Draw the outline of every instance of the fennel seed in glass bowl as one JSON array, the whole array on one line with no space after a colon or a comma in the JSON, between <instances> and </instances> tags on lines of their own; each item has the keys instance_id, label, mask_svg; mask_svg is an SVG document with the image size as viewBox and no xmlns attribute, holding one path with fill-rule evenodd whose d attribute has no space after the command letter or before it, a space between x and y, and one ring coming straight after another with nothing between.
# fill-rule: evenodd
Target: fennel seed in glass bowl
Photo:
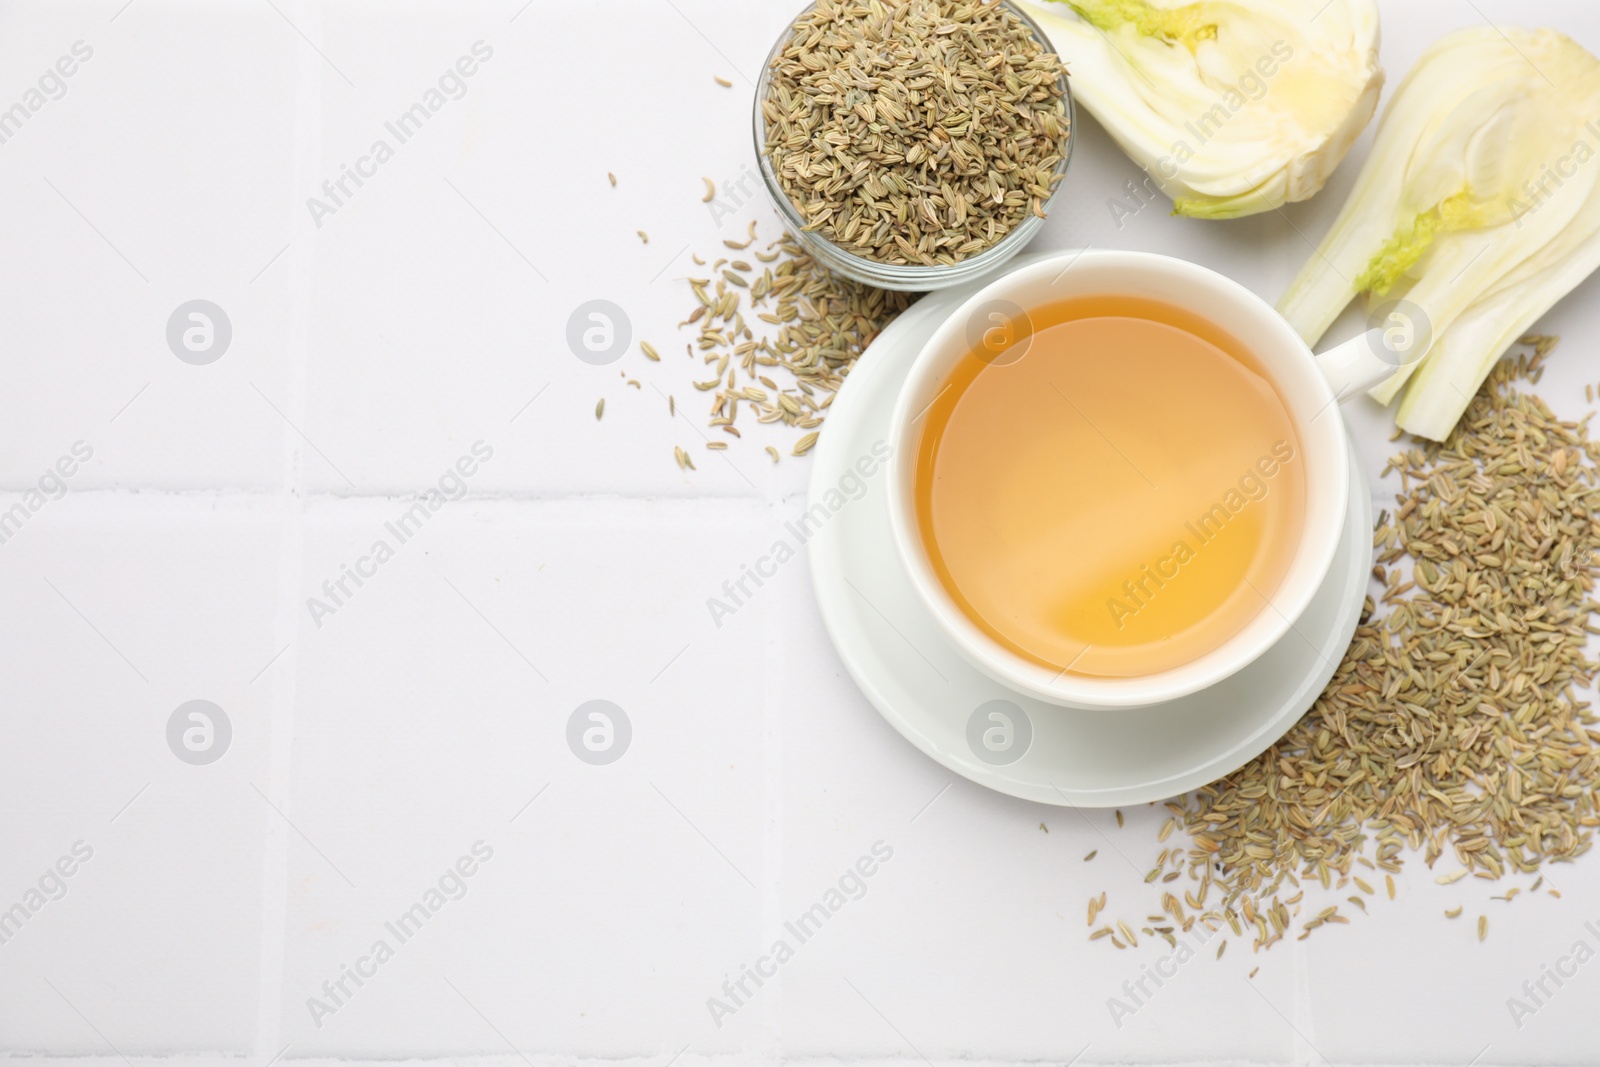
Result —
<instances>
[{"instance_id":1,"label":"fennel seed in glass bowl","mask_svg":"<svg viewBox=\"0 0 1600 1067\"><path fill-rule=\"evenodd\" d=\"M787 227L806 251L838 274L883 288L923 292L972 280L1012 258L1037 232L1066 170L1072 146L1072 100L1066 71L1041 28L1006 0L816 0L785 30L763 68L756 90L754 132L761 173Z\"/></svg>"}]
</instances>

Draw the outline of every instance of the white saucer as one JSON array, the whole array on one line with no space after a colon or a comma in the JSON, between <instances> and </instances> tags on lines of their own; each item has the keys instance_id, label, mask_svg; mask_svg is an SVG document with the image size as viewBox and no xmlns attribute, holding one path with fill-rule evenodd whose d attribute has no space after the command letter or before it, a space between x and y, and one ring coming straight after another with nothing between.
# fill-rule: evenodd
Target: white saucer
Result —
<instances>
[{"instance_id":1,"label":"white saucer","mask_svg":"<svg viewBox=\"0 0 1600 1067\"><path fill-rule=\"evenodd\" d=\"M969 665L928 619L892 546L881 461L861 499L847 502L808 541L814 587L829 635L857 685L888 722L929 757L974 782L1013 796L1048 804L1101 807L1147 802L1187 792L1239 768L1278 740L1312 704L1331 677L1358 624L1371 566L1372 508L1369 489L1352 448L1350 498L1345 531L1327 581L1286 637L1248 668L1206 691L1163 704L1117 711L1083 711L1054 706L1011 691ZM831 490L852 489L856 463L887 437L893 400L916 355L941 320L984 283L925 296L882 332L862 357L833 402L816 453L808 500L814 506Z\"/></svg>"}]
</instances>

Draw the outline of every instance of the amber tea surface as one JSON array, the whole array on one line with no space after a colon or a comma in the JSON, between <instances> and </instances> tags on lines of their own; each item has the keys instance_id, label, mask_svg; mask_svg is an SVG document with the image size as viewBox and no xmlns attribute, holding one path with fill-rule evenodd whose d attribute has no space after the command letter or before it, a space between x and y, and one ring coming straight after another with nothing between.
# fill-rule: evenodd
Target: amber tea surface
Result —
<instances>
[{"instance_id":1,"label":"amber tea surface","mask_svg":"<svg viewBox=\"0 0 1600 1067\"><path fill-rule=\"evenodd\" d=\"M1187 311L1144 298L1108 295L1076 298L1030 310L1031 334L965 354L922 419L914 491L919 532L935 573L957 604L991 639L1042 665L1086 675L1134 677L1182 666L1226 642L1261 612L1289 569L1305 519L1305 482L1300 443L1289 412L1255 357L1219 327Z\"/></svg>"}]
</instances>

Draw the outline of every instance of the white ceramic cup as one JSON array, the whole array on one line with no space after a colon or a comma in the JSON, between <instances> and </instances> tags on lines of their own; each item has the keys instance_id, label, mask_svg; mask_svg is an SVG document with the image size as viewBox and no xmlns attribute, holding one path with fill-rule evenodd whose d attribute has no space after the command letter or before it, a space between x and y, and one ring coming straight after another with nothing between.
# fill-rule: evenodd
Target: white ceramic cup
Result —
<instances>
[{"instance_id":1,"label":"white ceramic cup","mask_svg":"<svg viewBox=\"0 0 1600 1067\"><path fill-rule=\"evenodd\" d=\"M887 479L890 521L897 550L921 599L942 631L969 662L1002 684L1053 704L1089 709L1138 707L1178 698L1213 685L1251 663L1290 631L1329 572L1344 523L1350 474L1345 427L1337 402L1387 378L1402 361L1377 327L1317 357L1273 307L1233 280L1191 262L1149 253L1093 250L1055 254L1011 271L972 296L937 329L918 356L895 404L889 438L894 448ZM1006 307L1029 309L1071 297L1103 294L1143 297L1188 310L1231 334L1261 361L1299 432L1306 481L1306 513L1301 537L1282 582L1263 607L1242 630L1203 656L1174 668L1136 677L1099 677L1048 668L1015 653L986 635L949 596L929 561L919 531L914 495L921 421L959 360L971 350L973 322L983 328Z\"/></svg>"}]
</instances>

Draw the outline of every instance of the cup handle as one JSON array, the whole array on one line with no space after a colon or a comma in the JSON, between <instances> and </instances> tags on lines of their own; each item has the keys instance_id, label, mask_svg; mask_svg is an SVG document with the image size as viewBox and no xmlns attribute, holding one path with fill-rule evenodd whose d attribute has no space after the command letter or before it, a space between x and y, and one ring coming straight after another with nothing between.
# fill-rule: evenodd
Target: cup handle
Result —
<instances>
[{"instance_id":1,"label":"cup handle","mask_svg":"<svg viewBox=\"0 0 1600 1067\"><path fill-rule=\"evenodd\" d=\"M1377 326L1349 340L1315 356L1316 363L1332 389L1337 401L1341 402L1383 381L1400 369L1395 352L1385 345L1384 331Z\"/></svg>"}]
</instances>

